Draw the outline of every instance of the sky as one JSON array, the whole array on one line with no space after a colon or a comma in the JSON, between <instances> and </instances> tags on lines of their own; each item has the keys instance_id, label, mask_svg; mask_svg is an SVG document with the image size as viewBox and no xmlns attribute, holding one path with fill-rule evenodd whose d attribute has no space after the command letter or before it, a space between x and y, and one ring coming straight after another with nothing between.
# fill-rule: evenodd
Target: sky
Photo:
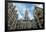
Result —
<instances>
[{"instance_id":1,"label":"sky","mask_svg":"<svg viewBox=\"0 0 46 32\"><path fill-rule=\"evenodd\" d=\"M30 19L30 20L34 19L34 17L33 13L35 10L35 6L42 8L43 8L43 5L41 4L36 4L24 3L14 3L12 4L17 7L15 9L19 10L18 11L18 19L24 19L24 15L27 8L28 12L28 15Z\"/></svg>"},{"instance_id":2,"label":"sky","mask_svg":"<svg viewBox=\"0 0 46 32\"><path fill-rule=\"evenodd\" d=\"M27 8L28 11L28 15L30 19L30 20L34 19L33 12L35 8L36 7L32 4L26 3L13 3L14 7L15 6L15 4L18 11L18 19L24 19L24 15Z\"/></svg>"}]
</instances>

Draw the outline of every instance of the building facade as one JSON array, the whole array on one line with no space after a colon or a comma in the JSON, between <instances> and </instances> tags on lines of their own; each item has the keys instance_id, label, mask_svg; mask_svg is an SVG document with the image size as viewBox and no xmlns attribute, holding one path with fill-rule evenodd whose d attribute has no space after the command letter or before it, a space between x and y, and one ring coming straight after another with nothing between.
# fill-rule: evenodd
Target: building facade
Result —
<instances>
[{"instance_id":1,"label":"building facade","mask_svg":"<svg viewBox=\"0 0 46 32\"><path fill-rule=\"evenodd\" d=\"M16 6L13 6L13 3L8 3L8 30L15 30L16 26L16 19L18 18L16 18L18 14L17 15L17 10L15 10Z\"/></svg>"},{"instance_id":2,"label":"building facade","mask_svg":"<svg viewBox=\"0 0 46 32\"><path fill-rule=\"evenodd\" d=\"M34 7L36 8L35 11L35 15L34 15L37 20L36 20L39 27L39 28L43 28L43 15L44 17L43 13L43 9L38 7Z\"/></svg>"}]
</instances>

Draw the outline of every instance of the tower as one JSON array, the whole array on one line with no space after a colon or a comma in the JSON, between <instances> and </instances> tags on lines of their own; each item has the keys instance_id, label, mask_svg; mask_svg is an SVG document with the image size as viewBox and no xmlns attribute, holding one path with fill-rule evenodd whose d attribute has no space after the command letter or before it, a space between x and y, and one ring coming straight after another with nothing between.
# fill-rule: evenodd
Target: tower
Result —
<instances>
[{"instance_id":1,"label":"tower","mask_svg":"<svg viewBox=\"0 0 46 32\"><path fill-rule=\"evenodd\" d=\"M25 20L29 20L28 13L28 11L26 7L25 16Z\"/></svg>"}]
</instances>

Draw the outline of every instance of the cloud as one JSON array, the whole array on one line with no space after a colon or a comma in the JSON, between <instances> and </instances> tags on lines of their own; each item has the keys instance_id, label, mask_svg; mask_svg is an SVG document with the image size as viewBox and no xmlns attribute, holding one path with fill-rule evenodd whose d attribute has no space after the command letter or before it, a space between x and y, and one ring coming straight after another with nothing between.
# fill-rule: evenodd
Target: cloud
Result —
<instances>
[{"instance_id":1,"label":"cloud","mask_svg":"<svg viewBox=\"0 0 46 32\"><path fill-rule=\"evenodd\" d=\"M19 19L23 19L24 11L23 9L26 8L24 7L26 6L21 3L16 3L17 8L19 9L18 18Z\"/></svg>"},{"instance_id":2,"label":"cloud","mask_svg":"<svg viewBox=\"0 0 46 32\"><path fill-rule=\"evenodd\" d=\"M17 15L19 15L18 18L19 19L23 18L22 17L20 13Z\"/></svg>"},{"instance_id":3,"label":"cloud","mask_svg":"<svg viewBox=\"0 0 46 32\"><path fill-rule=\"evenodd\" d=\"M43 4L34 4L36 7L43 8Z\"/></svg>"},{"instance_id":4,"label":"cloud","mask_svg":"<svg viewBox=\"0 0 46 32\"><path fill-rule=\"evenodd\" d=\"M29 14L28 17L29 15L30 20L34 19L33 14L34 5L33 7L31 3L31 5L29 4L24 3L26 4L23 3L16 3L16 7L19 9L18 18L19 19L24 19L24 17L26 9L27 9ZM27 7L28 8L26 8L26 7Z\"/></svg>"},{"instance_id":5,"label":"cloud","mask_svg":"<svg viewBox=\"0 0 46 32\"><path fill-rule=\"evenodd\" d=\"M29 15L28 15L30 19L30 20L34 19L34 18L33 14L29 12Z\"/></svg>"}]
</instances>

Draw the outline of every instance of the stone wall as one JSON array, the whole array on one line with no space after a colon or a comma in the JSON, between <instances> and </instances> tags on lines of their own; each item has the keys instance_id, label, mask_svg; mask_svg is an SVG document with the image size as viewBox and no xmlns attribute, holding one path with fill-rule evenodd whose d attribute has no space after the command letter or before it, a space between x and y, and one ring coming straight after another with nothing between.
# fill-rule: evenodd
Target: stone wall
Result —
<instances>
[{"instance_id":1,"label":"stone wall","mask_svg":"<svg viewBox=\"0 0 46 32\"><path fill-rule=\"evenodd\" d=\"M17 7L13 6L13 3L8 3L8 30L15 30L16 26L16 22L17 10L14 9Z\"/></svg>"}]
</instances>

